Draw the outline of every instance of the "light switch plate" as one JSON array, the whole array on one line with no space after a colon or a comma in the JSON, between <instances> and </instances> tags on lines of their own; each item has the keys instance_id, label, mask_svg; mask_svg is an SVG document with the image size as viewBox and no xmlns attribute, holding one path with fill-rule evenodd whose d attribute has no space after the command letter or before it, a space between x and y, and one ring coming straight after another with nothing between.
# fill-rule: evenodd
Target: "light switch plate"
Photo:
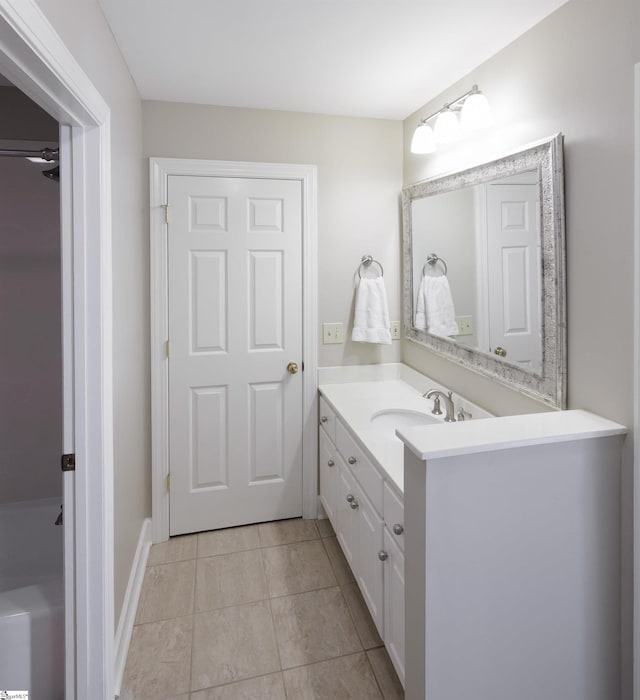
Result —
<instances>
[{"instance_id":1,"label":"light switch plate","mask_svg":"<svg viewBox=\"0 0 640 700\"><path fill-rule=\"evenodd\" d=\"M459 331L458 336L473 335L473 325L472 316L457 316L456 319Z\"/></svg>"},{"instance_id":2,"label":"light switch plate","mask_svg":"<svg viewBox=\"0 0 640 700\"><path fill-rule=\"evenodd\" d=\"M391 337L394 341L400 339L401 335L401 325L400 321L396 321L391 323L390 330Z\"/></svg>"},{"instance_id":3,"label":"light switch plate","mask_svg":"<svg viewBox=\"0 0 640 700\"><path fill-rule=\"evenodd\" d=\"M344 342L344 336L343 323L323 323L323 344L340 344Z\"/></svg>"}]
</instances>

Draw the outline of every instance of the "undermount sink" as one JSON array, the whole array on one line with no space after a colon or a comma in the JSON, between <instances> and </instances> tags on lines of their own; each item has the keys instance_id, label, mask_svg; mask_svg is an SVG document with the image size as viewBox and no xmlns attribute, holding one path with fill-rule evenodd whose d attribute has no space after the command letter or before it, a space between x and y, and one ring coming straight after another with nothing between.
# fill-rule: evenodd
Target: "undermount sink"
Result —
<instances>
[{"instance_id":1,"label":"undermount sink","mask_svg":"<svg viewBox=\"0 0 640 700\"><path fill-rule=\"evenodd\" d=\"M374 413L370 419L371 426L378 430L383 437L398 439L394 431L398 429L414 427L440 423L441 421L429 414L411 410L395 409L388 409Z\"/></svg>"}]
</instances>

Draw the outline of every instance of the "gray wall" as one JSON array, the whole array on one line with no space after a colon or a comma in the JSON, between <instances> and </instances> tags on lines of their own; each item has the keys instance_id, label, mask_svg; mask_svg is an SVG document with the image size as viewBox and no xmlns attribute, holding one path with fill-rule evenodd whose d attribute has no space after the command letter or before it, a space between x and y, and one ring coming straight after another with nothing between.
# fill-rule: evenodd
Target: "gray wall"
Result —
<instances>
[{"instance_id":1,"label":"gray wall","mask_svg":"<svg viewBox=\"0 0 640 700\"><path fill-rule=\"evenodd\" d=\"M150 382L148 291L148 229L146 225L147 200L145 196L146 170L141 157L141 103L137 90L96 0L37 0L39 5L80 65L111 108L113 270L114 396L115 615L118 619L142 523L151 514L150 483Z\"/></svg>"},{"instance_id":2,"label":"gray wall","mask_svg":"<svg viewBox=\"0 0 640 700\"><path fill-rule=\"evenodd\" d=\"M319 345L319 366L399 361L401 344L395 340L390 347L350 341L353 316L354 277L362 255L371 254L383 264L391 321L400 320L400 225L399 202L402 173L402 124L396 121L349 118L275 111L228 108L176 103L145 101L143 105L144 157L167 157L312 164L318 165L318 269L320 338L322 322L343 322L346 340L345 345Z\"/></svg>"},{"instance_id":3,"label":"gray wall","mask_svg":"<svg viewBox=\"0 0 640 700\"><path fill-rule=\"evenodd\" d=\"M62 449L62 386L60 272L59 186L39 173L53 165L36 165L23 158L3 157L0 161L0 304L0 467L0 503L59 497L63 491L59 462ZM58 123L15 87L0 87L0 138L3 148L37 148L58 143Z\"/></svg>"},{"instance_id":4,"label":"gray wall","mask_svg":"<svg viewBox=\"0 0 640 700\"><path fill-rule=\"evenodd\" d=\"M634 416L633 393L634 250L633 235L633 64L640 59L637 4L629 0L573 0L404 121L404 186L434 175L467 166L560 131L565 134L565 178L567 234L568 321L568 407L583 408L632 426ZM488 132L431 156L416 156L409 153L411 135L419 120L468 89L476 82L491 102L496 124ZM542 406L441 358L412 343L403 342L403 360L492 411L503 414L544 410ZM627 438L623 475L622 551L623 555L623 698L631 695L632 553L632 437Z\"/></svg>"}]
</instances>

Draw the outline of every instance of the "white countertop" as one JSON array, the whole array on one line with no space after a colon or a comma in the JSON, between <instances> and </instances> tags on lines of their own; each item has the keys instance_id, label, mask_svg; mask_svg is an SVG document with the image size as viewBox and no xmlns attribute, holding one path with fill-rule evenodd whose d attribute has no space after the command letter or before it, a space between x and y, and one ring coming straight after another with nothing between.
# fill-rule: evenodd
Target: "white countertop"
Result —
<instances>
[{"instance_id":1,"label":"white countertop","mask_svg":"<svg viewBox=\"0 0 640 700\"><path fill-rule=\"evenodd\" d=\"M554 443L582 439L626 434L627 429L622 425L583 410L566 410L523 415L498 417L447 424L408 428L397 432L399 437L419 458L424 460L548 443Z\"/></svg>"},{"instance_id":2,"label":"white countertop","mask_svg":"<svg viewBox=\"0 0 640 700\"><path fill-rule=\"evenodd\" d=\"M370 423L376 413L387 410L414 411L431 415L433 402L422 397L427 388L445 389L439 384L398 363L389 365L321 369L319 391L355 436L363 451L382 468L399 491L404 493L404 445L423 460L541 444L626 434L627 429L622 425L583 410L555 411L514 416L492 417L484 410L460 397L454 396L456 412L461 405L475 416L463 422L445 423L440 416L436 424L401 429L396 431L397 438L386 437Z\"/></svg>"},{"instance_id":3,"label":"white countertop","mask_svg":"<svg viewBox=\"0 0 640 700\"><path fill-rule=\"evenodd\" d=\"M425 399L419 391L400 379L393 380L352 382L336 384L321 384L319 389L324 398L339 415L355 436L360 445L368 456L378 463L402 494L404 485L404 444L400 439L384 437L371 425L370 418L377 412L390 409L409 410L430 413L433 405L431 400Z\"/></svg>"}]
</instances>

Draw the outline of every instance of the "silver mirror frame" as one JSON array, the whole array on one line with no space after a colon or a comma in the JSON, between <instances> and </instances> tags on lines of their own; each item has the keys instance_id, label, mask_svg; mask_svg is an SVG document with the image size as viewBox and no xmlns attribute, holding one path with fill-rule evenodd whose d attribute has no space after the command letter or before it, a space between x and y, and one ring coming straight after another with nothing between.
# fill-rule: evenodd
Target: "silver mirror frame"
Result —
<instances>
[{"instance_id":1,"label":"silver mirror frame","mask_svg":"<svg viewBox=\"0 0 640 700\"><path fill-rule=\"evenodd\" d=\"M487 163L420 182L403 189L403 311L404 337L426 347L430 350L467 368L485 375L550 406L562 409L566 407L566 287L563 140L562 133L536 143ZM477 350L460 345L453 340L432 335L413 326L413 279L411 205L414 200L471 186L537 168L540 174L541 200L541 255L542 363L542 374L536 374Z\"/></svg>"}]
</instances>

